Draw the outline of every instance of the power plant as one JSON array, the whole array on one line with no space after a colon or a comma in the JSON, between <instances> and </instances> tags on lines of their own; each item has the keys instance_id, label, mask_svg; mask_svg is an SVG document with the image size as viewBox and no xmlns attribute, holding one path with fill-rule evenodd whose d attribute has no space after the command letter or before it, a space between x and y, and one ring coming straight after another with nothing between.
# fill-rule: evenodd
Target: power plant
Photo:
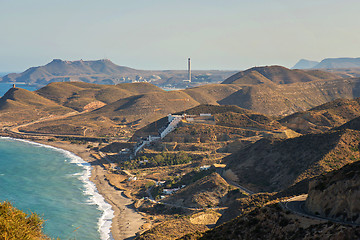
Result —
<instances>
[{"instance_id":1,"label":"power plant","mask_svg":"<svg viewBox=\"0 0 360 240\"><path fill-rule=\"evenodd\" d=\"M191 84L191 60L192 59L188 58L188 78L185 80L182 81L186 82L190 82Z\"/></svg>"},{"instance_id":2,"label":"power plant","mask_svg":"<svg viewBox=\"0 0 360 240\"><path fill-rule=\"evenodd\" d=\"M191 81L191 60L192 59L188 58L188 79L190 83Z\"/></svg>"}]
</instances>

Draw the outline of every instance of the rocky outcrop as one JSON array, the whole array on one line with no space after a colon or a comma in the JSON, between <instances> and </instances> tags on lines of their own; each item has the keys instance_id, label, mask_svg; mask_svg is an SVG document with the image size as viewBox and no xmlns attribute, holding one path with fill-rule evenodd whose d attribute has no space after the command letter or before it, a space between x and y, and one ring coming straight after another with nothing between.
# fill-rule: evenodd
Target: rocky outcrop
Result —
<instances>
[{"instance_id":1,"label":"rocky outcrop","mask_svg":"<svg viewBox=\"0 0 360 240\"><path fill-rule=\"evenodd\" d=\"M341 221L360 224L360 162L356 162L346 166L339 170L327 174L311 182L309 186L309 194L306 203L306 208L311 212L327 218L337 219Z\"/></svg>"}]
</instances>

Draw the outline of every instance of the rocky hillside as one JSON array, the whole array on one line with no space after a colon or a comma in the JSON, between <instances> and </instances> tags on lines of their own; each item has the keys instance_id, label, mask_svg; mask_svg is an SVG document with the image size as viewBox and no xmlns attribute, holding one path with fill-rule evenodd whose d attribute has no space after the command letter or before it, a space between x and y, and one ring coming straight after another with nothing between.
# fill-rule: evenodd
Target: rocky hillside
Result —
<instances>
[{"instance_id":1,"label":"rocky hillside","mask_svg":"<svg viewBox=\"0 0 360 240\"><path fill-rule=\"evenodd\" d=\"M297 112L282 119L278 121L283 125L293 130L303 134L310 133L320 133L342 125L355 118L360 116L360 97L352 100L346 99L338 99L321 105L306 111Z\"/></svg>"},{"instance_id":2,"label":"rocky hillside","mask_svg":"<svg viewBox=\"0 0 360 240\"><path fill-rule=\"evenodd\" d=\"M321 216L347 222L352 222L360 224L360 162L356 162L345 166L339 170L328 173L319 177L315 180L310 182L308 197L306 201L306 207L311 213L318 214Z\"/></svg>"},{"instance_id":3,"label":"rocky hillside","mask_svg":"<svg viewBox=\"0 0 360 240\"><path fill-rule=\"evenodd\" d=\"M342 130L319 134L310 134L291 139L281 140L273 140L263 139L248 147L228 157L225 161L229 163L227 167L237 176L234 180L254 191L278 191L292 185L293 184L321 174L327 172L338 169L349 163L357 161L360 157L358 147L360 139L360 132L352 130Z\"/></svg>"}]
</instances>

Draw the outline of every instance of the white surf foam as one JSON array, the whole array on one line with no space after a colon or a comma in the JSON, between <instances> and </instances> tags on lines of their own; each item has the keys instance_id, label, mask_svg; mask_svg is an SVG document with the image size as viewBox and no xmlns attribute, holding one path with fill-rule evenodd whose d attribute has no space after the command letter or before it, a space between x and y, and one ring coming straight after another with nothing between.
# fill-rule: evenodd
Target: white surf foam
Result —
<instances>
[{"instance_id":1,"label":"white surf foam","mask_svg":"<svg viewBox=\"0 0 360 240\"><path fill-rule=\"evenodd\" d=\"M113 240L111 233L111 228L112 220L114 216L114 212L110 204L106 202L102 195L100 195L94 183L90 181L91 173L91 165L78 156L69 151L51 146L38 143L22 139L18 139L7 137L0 137L0 139L6 139L25 142L39 147L43 147L53 149L57 151L62 153L66 158L70 159L70 163L72 163L77 165L83 167L84 171L81 173L77 173L73 175L79 175L79 179L84 183L85 189L84 194L89 195L88 203L93 205L97 205L99 210L103 212L101 216L98 221L98 230L100 234L101 240Z\"/></svg>"}]
</instances>

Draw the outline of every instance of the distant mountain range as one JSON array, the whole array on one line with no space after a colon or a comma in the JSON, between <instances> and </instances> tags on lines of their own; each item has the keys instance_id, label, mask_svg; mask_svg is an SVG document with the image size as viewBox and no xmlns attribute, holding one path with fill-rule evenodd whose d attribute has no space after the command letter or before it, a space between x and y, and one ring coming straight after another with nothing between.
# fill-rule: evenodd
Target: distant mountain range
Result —
<instances>
[{"instance_id":1,"label":"distant mountain range","mask_svg":"<svg viewBox=\"0 0 360 240\"><path fill-rule=\"evenodd\" d=\"M292 68L293 69L309 69L313 68L318 64L320 63L316 61L314 61L303 59L299 60Z\"/></svg>"},{"instance_id":2,"label":"distant mountain range","mask_svg":"<svg viewBox=\"0 0 360 240\"><path fill-rule=\"evenodd\" d=\"M360 68L360 58L326 58L320 62L312 61L304 59L302 59L291 68L293 69L343 69Z\"/></svg>"},{"instance_id":3,"label":"distant mountain range","mask_svg":"<svg viewBox=\"0 0 360 240\"><path fill-rule=\"evenodd\" d=\"M59 59L55 59L44 66L32 67L21 73L13 73L0 77L0 82L20 82L30 84L34 84L45 85L52 82L83 82L103 84L113 84L137 82L149 82L161 87L171 87L184 88L190 86L196 86L208 83L216 83L221 82L228 77L235 73L235 71L219 71L213 70L205 71L192 71L192 83L184 82L188 77L187 70L173 70L159 71L139 70L123 66L119 66L107 59L92 61L64 61Z\"/></svg>"}]
</instances>

